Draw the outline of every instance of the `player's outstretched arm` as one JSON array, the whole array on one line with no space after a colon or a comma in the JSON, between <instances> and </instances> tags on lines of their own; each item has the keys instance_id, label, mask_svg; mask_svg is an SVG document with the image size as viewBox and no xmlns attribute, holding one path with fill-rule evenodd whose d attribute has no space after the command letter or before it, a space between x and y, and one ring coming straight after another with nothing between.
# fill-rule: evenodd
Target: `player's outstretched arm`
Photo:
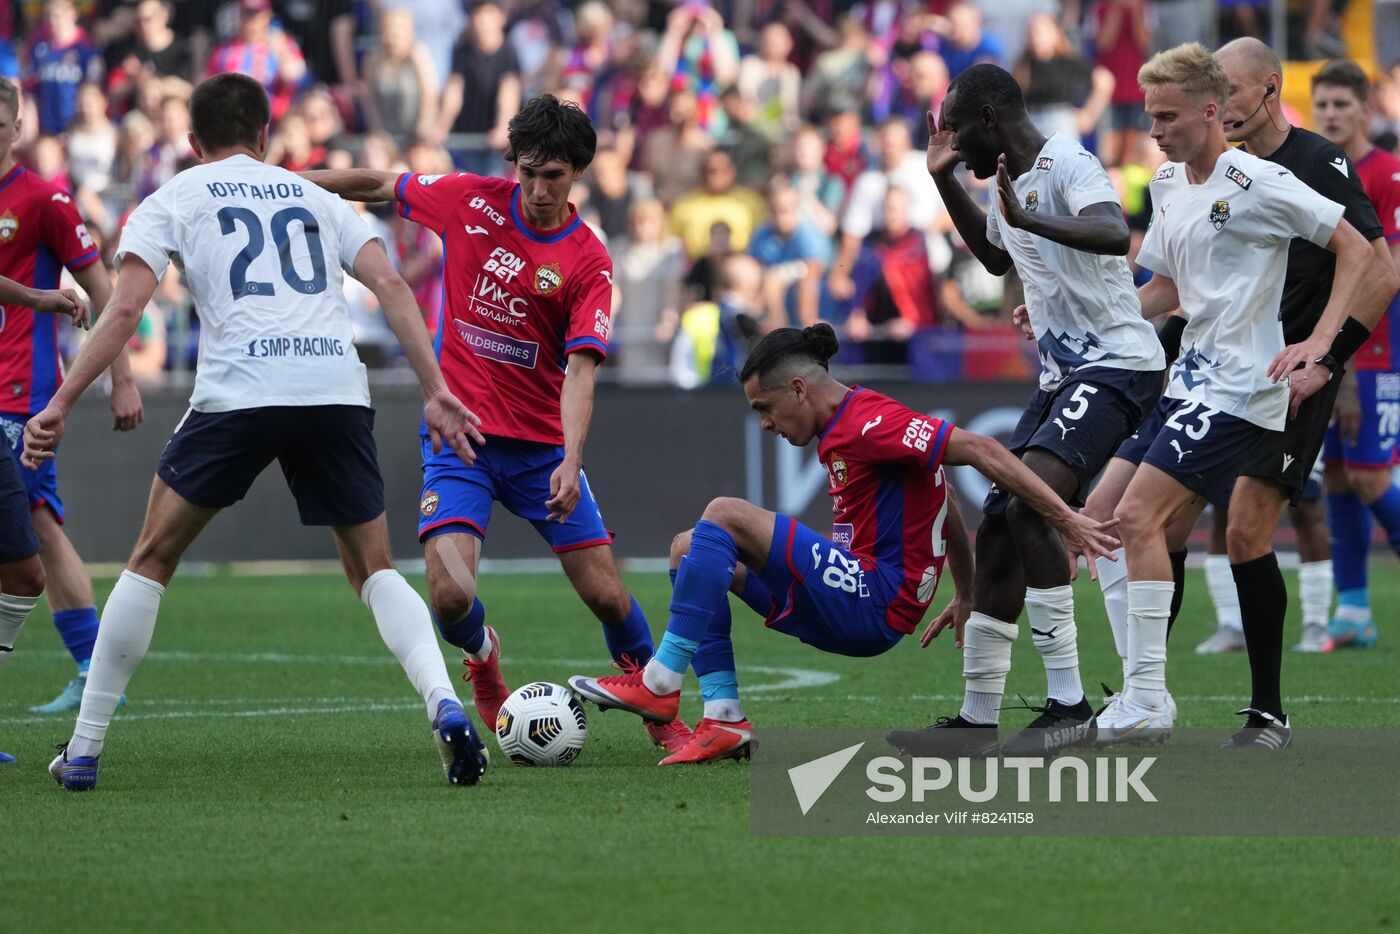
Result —
<instances>
[{"instance_id":1,"label":"player's outstretched arm","mask_svg":"<svg viewBox=\"0 0 1400 934\"><path fill-rule=\"evenodd\" d=\"M1138 294L1144 319L1151 320L1176 310L1180 305L1177 287L1173 280L1162 274L1156 272L1150 280L1138 289Z\"/></svg>"},{"instance_id":2,"label":"player's outstretched arm","mask_svg":"<svg viewBox=\"0 0 1400 934\"><path fill-rule=\"evenodd\" d=\"M959 160L957 153L952 147L953 132L938 130L933 112L927 112L926 117L930 136L927 153L928 170L959 233L971 253L994 275L1004 275L1011 269L1012 261L1008 253L990 243L986 234L987 216L952 175Z\"/></svg>"},{"instance_id":3,"label":"player's outstretched arm","mask_svg":"<svg viewBox=\"0 0 1400 934\"><path fill-rule=\"evenodd\" d=\"M1079 555L1087 557L1091 577L1096 577L1094 561L1099 557L1113 558L1112 553L1120 544L1108 531L1118 523L1116 519L1101 523L1074 511L1046 484L995 439L954 428L949 439L943 461L947 465L970 464L999 486L1009 491L1035 510L1062 533L1072 561Z\"/></svg>"},{"instance_id":4,"label":"player's outstretched arm","mask_svg":"<svg viewBox=\"0 0 1400 934\"><path fill-rule=\"evenodd\" d=\"M382 243L372 238L358 250L352 272L357 279L374 293L389 325L420 382L424 400L424 418L434 453L440 452L443 442L452 448L466 464L473 464L476 456L471 443L484 444L484 439L478 429L481 420L450 392L433 352L431 342L411 290L391 265Z\"/></svg>"},{"instance_id":5,"label":"player's outstretched arm","mask_svg":"<svg viewBox=\"0 0 1400 934\"><path fill-rule=\"evenodd\" d=\"M565 442L563 459L550 478L550 498L546 503L549 513L546 520L562 522L567 519L576 507L581 496L580 480L583 462L583 452L593 413L597 358L587 350L569 353L565 378L560 397L561 421Z\"/></svg>"},{"instance_id":6,"label":"player's outstretched arm","mask_svg":"<svg viewBox=\"0 0 1400 934\"><path fill-rule=\"evenodd\" d=\"M920 639L920 646L926 648L944 629L953 628L955 647L961 649L964 644L964 627L972 611L972 597L974 574L974 556L960 511L957 491L949 484L946 490L947 514L944 529L947 552L947 567L955 588L955 596L939 615L929 623Z\"/></svg>"},{"instance_id":7,"label":"player's outstretched arm","mask_svg":"<svg viewBox=\"0 0 1400 934\"><path fill-rule=\"evenodd\" d=\"M84 343L63 383L45 408L28 422L25 429L23 463L32 469L51 457L62 436L66 417L79 397L118 356L124 353L127 344L139 325L144 310L154 294L158 281L156 275L146 263L133 254L128 254L121 265L116 288L88 338Z\"/></svg>"},{"instance_id":8,"label":"player's outstretched arm","mask_svg":"<svg viewBox=\"0 0 1400 934\"><path fill-rule=\"evenodd\" d=\"M114 417L114 430L131 431L143 421L144 413L142 400L131 369L128 353L124 351L116 356L109 369L111 380L111 392L110 407ZM74 278L91 299L93 308L99 316L109 303L113 291L107 267L99 260L73 272Z\"/></svg>"},{"instance_id":9,"label":"player's outstretched arm","mask_svg":"<svg viewBox=\"0 0 1400 934\"><path fill-rule=\"evenodd\" d=\"M1130 244L1130 234L1120 206L1109 201L1086 206L1077 216L1065 216L1025 211L1013 189L1006 164L1006 159L1003 154L998 160L997 179L997 192L1003 220L1008 225L1081 251L1097 254L1127 256Z\"/></svg>"},{"instance_id":10,"label":"player's outstretched arm","mask_svg":"<svg viewBox=\"0 0 1400 934\"><path fill-rule=\"evenodd\" d=\"M63 315L70 318L75 327L86 327L88 323L88 309L73 290L40 290L27 287L11 279L0 276L0 303L28 307L42 313Z\"/></svg>"},{"instance_id":11,"label":"player's outstretched arm","mask_svg":"<svg viewBox=\"0 0 1400 934\"><path fill-rule=\"evenodd\" d=\"M315 170L299 173L301 177L347 200L365 202L395 201L395 186L400 173L363 169L343 170Z\"/></svg>"}]
</instances>

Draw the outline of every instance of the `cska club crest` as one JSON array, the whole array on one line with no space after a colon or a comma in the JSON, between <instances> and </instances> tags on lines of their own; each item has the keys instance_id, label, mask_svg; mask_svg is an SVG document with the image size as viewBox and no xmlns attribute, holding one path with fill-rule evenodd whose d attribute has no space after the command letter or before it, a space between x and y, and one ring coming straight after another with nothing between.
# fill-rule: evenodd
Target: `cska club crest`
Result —
<instances>
[{"instance_id":1,"label":"cska club crest","mask_svg":"<svg viewBox=\"0 0 1400 934\"><path fill-rule=\"evenodd\" d=\"M437 510L440 502L439 495L435 492L429 491L424 494L420 503L420 512L423 517L428 518L432 517Z\"/></svg>"},{"instance_id":2,"label":"cska club crest","mask_svg":"<svg viewBox=\"0 0 1400 934\"><path fill-rule=\"evenodd\" d=\"M536 268L534 282L534 290L537 294L548 296L559 290L563 283L562 271L557 263L547 263Z\"/></svg>"},{"instance_id":3,"label":"cska club crest","mask_svg":"<svg viewBox=\"0 0 1400 934\"><path fill-rule=\"evenodd\" d=\"M0 217L0 242L7 243L13 240L19 228L19 221L12 212L7 210Z\"/></svg>"},{"instance_id":4,"label":"cska club crest","mask_svg":"<svg viewBox=\"0 0 1400 934\"><path fill-rule=\"evenodd\" d=\"M1217 231L1221 229L1230 218L1230 209L1228 201L1221 200L1213 202L1209 216L1209 221Z\"/></svg>"},{"instance_id":5,"label":"cska club crest","mask_svg":"<svg viewBox=\"0 0 1400 934\"><path fill-rule=\"evenodd\" d=\"M833 458L830 467L830 471L836 486L844 486L847 480L848 472L847 465L843 458L838 455Z\"/></svg>"}]
</instances>

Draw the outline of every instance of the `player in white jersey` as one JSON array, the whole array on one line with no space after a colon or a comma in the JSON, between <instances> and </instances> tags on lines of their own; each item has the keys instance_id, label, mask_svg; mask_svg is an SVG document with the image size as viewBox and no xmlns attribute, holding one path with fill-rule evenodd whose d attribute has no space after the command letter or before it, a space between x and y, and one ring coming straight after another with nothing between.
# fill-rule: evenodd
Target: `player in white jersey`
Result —
<instances>
[{"instance_id":1,"label":"player in white jersey","mask_svg":"<svg viewBox=\"0 0 1400 934\"><path fill-rule=\"evenodd\" d=\"M1025 285L1026 301L1043 364L1041 380L1008 447L1067 503L1080 507L1091 483L1121 442L1132 433L1160 395L1165 360L1153 327L1142 319L1126 258L1130 235L1116 191L1100 163L1074 140L1041 134L1029 118L1017 81L1004 69L982 63L963 71L949 88L937 127L929 113L928 168L966 244L990 272L1001 276L1014 265ZM1030 728L1004 746L1005 754L1036 754L1094 738L1094 711L1085 698L1078 669L1077 636L1069 564L1060 536L1025 504L994 485L984 505L984 518L978 532L973 607L965 628L965 701L957 717L944 719L951 753L967 739L978 752L994 746L998 713L1023 606L1047 673L1047 702ZM990 213L985 215L952 173L961 161L979 178L997 177ZM938 728L930 728L919 749L938 748Z\"/></svg>"},{"instance_id":2,"label":"player in white jersey","mask_svg":"<svg viewBox=\"0 0 1400 934\"><path fill-rule=\"evenodd\" d=\"M120 272L113 296L61 389L25 429L25 461L34 465L50 457L63 434L65 417L82 392L126 345L170 260L182 268L201 315L199 366L190 406L160 458L143 528L129 563L108 600L73 737L49 768L56 780L69 791L94 788L105 737L118 699L150 643L161 598L184 552L217 511L238 501L272 459L280 463L304 525L331 525L347 578L373 614L383 638L424 700L449 782L475 785L486 768L486 751L454 692L426 605L391 563L366 376L353 347L342 267L374 291L422 386L426 419L436 444L446 442L468 463L475 457L467 436L480 443L472 413L447 390L411 292L389 263L384 246L344 202L284 170L261 163L268 142L269 102L261 85L242 74L222 74L202 82L191 99L192 147L204 164L179 174L136 208L124 230L117 257Z\"/></svg>"},{"instance_id":3,"label":"player in white jersey","mask_svg":"<svg viewBox=\"0 0 1400 934\"><path fill-rule=\"evenodd\" d=\"M1343 217L1342 206L1315 193L1284 168L1228 146L1221 117L1231 86L1223 67L1200 44L1190 43L1155 56L1139 73L1154 137L1169 160L1150 183L1154 216L1137 261L1156 275L1139 290L1143 315L1150 319L1180 308L1188 321L1159 411L1165 418L1117 508L1128 564L1128 675L1122 700L1098 723L1101 742L1165 735L1173 725L1165 694L1166 630L1173 593L1166 529L1173 520L1194 519L1208 502L1228 506L1237 470L1284 426L1290 410L1326 385L1329 375L1327 351L1348 310L1372 299L1362 280L1372 257L1369 244ZM1336 254L1336 274L1326 308L1310 338L1286 347L1278 315L1290 242L1301 237ZM1229 745L1281 748L1292 738L1280 703L1255 697L1247 726ZM1261 560L1235 572L1238 586L1253 599L1268 599L1285 589L1276 562L1266 568ZM1230 540L1232 563L1239 543Z\"/></svg>"}]
</instances>

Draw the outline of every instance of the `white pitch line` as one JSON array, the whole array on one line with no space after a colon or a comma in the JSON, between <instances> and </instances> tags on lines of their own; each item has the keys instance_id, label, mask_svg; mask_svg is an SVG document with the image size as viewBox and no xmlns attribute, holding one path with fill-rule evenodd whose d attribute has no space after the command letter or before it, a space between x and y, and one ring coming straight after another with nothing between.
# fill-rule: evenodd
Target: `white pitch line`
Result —
<instances>
[{"instance_id":1,"label":"white pitch line","mask_svg":"<svg viewBox=\"0 0 1400 934\"><path fill-rule=\"evenodd\" d=\"M895 700L906 701L963 701L964 694L899 694L895 695L847 694L843 695L824 695L814 699L823 702L875 702ZM1400 705L1400 697L1358 697L1309 695L1287 697L1288 703L1327 704L1361 704ZM1234 696L1214 695L1173 695L1176 701L1194 703L1228 703L1232 704L1247 703L1248 699L1245 695ZM741 684L741 693L754 689L746 688ZM782 700L769 697L756 700ZM814 698L806 698L803 702L811 702Z\"/></svg>"}]
</instances>

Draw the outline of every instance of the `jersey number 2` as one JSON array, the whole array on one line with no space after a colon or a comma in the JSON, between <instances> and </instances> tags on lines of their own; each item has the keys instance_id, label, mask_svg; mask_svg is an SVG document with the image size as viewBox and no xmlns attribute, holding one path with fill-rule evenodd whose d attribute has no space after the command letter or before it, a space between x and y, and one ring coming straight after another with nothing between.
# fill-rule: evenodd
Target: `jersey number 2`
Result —
<instances>
[{"instance_id":1,"label":"jersey number 2","mask_svg":"<svg viewBox=\"0 0 1400 934\"><path fill-rule=\"evenodd\" d=\"M326 267L316 219L307 209L299 206L284 209L273 215L270 221L272 236L278 251L282 277L297 293L318 294L327 288ZM229 275L230 287L235 300L251 295L272 295L276 293L273 283L247 280L248 268L263 251L266 241L261 220L252 210L239 207L225 207L217 213L223 235L234 234L237 226L243 226L249 239L232 263ZM291 254L289 226L292 221L300 221L312 267L312 278L303 279L295 267Z\"/></svg>"}]
</instances>

